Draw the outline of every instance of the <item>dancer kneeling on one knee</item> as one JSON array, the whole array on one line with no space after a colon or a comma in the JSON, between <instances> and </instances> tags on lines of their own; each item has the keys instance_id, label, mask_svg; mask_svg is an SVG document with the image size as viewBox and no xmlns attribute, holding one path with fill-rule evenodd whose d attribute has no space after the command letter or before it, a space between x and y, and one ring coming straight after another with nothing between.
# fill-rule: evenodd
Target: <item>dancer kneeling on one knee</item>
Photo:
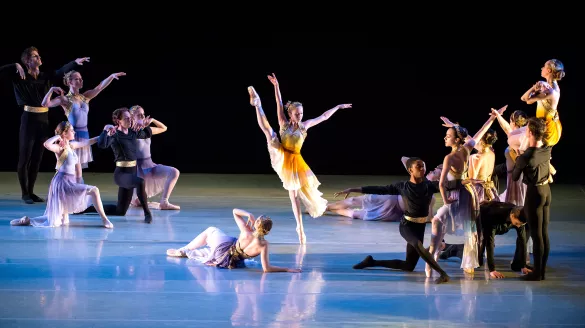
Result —
<instances>
[{"instance_id":1,"label":"dancer kneeling on one knee","mask_svg":"<svg viewBox=\"0 0 585 328\"><path fill-rule=\"evenodd\" d=\"M47 149L55 153L58 159L56 167L57 171L50 183L46 209L43 215L32 219L27 216L11 221L11 225L30 225L44 227L56 227L69 224L69 214L74 213L78 213L86 209L93 203L102 219L104 227L113 229L113 225L108 219L104 212L98 187L77 183L76 174L76 166L78 159L75 149L82 147L86 147L96 143L97 137L78 142L73 141L75 133L73 128L69 122L61 122L57 127L55 131L56 135L45 142L44 145Z\"/></svg>"}]
</instances>

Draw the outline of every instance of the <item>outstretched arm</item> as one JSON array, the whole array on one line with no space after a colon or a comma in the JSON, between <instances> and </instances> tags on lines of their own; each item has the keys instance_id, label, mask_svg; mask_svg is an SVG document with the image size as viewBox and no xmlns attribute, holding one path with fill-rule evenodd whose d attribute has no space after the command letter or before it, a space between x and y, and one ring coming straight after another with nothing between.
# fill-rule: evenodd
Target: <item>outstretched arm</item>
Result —
<instances>
[{"instance_id":1,"label":"outstretched arm","mask_svg":"<svg viewBox=\"0 0 585 328\"><path fill-rule=\"evenodd\" d=\"M274 86L275 92L275 96L277 107L277 111L279 126L282 126L287 124L288 122L284 109L283 103L280 90L278 81L273 72L271 77L269 74L268 78L270 81Z\"/></svg>"},{"instance_id":2,"label":"outstretched arm","mask_svg":"<svg viewBox=\"0 0 585 328\"><path fill-rule=\"evenodd\" d=\"M114 140L113 136L116 132L116 128L114 126L110 125L105 125L104 129L98 138L98 139L97 143L99 148L105 149L109 147L110 147Z\"/></svg>"},{"instance_id":3,"label":"outstretched arm","mask_svg":"<svg viewBox=\"0 0 585 328\"><path fill-rule=\"evenodd\" d=\"M84 57L80 58L77 58L77 59L66 64L62 67L54 72L54 78L62 79L61 78L68 72L72 70L78 65L83 65L84 62L89 62L89 57Z\"/></svg>"},{"instance_id":4,"label":"outstretched arm","mask_svg":"<svg viewBox=\"0 0 585 328\"><path fill-rule=\"evenodd\" d=\"M25 79L25 74L24 70L20 64L18 63L11 63L13 64L9 64L1 66L0 67L0 74L5 74L9 72L13 72L17 73L20 77L21 79Z\"/></svg>"},{"instance_id":5,"label":"outstretched arm","mask_svg":"<svg viewBox=\"0 0 585 328\"><path fill-rule=\"evenodd\" d=\"M114 79L118 80L120 76L124 76L127 74L123 72L118 72L120 73L116 73L112 74L102 81L98 86L93 89L85 91L83 95L89 100L95 97L111 83Z\"/></svg>"},{"instance_id":6,"label":"outstretched arm","mask_svg":"<svg viewBox=\"0 0 585 328\"><path fill-rule=\"evenodd\" d=\"M492 116L495 116L497 119L502 129L506 134L508 136L509 136L512 130L509 124L503 117L499 112L492 108L491 110L492 112Z\"/></svg>"},{"instance_id":7,"label":"outstretched arm","mask_svg":"<svg viewBox=\"0 0 585 328\"><path fill-rule=\"evenodd\" d=\"M307 129L329 119L336 111L340 109L351 108L353 104L341 104L327 111L320 116L316 118L305 121L304 124L305 128Z\"/></svg>"},{"instance_id":8,"label":"outstretched arm","mask_svg":"<svg viewBox=\"0 0 585 328\"><path fill-rule=\"evenodd\" d=\"M93 138L80 141L70 141L69 143L72 149L75 149L93 145L93 144L97 143L99 137L95 137Z\"/></svg>"},{"instance_id":9,"label":"outstretched arm","mask_svg":"<svg viewBox=\"0 0 585 328\"><path fill-rule=\"evenodd\" d=\"M479 143L487 131L491 126L496 118L496 116L494 115L490 115L490 117L478 131L473 137L474 140L476 145ZM504 107L500 108L497 112L501 114L502 113L506 110L507 106L506 104Z\"/></svg>"},{"instance_id":10,"label":"outstretched arm","mask_svg":"<svg viewBox=\"0 0 585 328\"><path fill-rule=\"evenodd\" d=\"M295 272L293 273L301 272L301 269L296 269L280 267L270 265L269 259L268 246L267 244L266 246L264 246L261 252L261 261L264 273L265 272Z\"/></svg>"}]
</instances>

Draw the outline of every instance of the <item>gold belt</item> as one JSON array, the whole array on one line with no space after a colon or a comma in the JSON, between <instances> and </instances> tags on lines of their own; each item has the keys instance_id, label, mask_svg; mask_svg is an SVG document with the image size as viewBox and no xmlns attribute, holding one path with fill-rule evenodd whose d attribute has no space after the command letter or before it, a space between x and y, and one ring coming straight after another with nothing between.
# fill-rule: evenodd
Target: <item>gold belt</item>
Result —
<instances>
[{"instance_id":1,"label":"gold belt","mask_svg":"<svg viewBox=\"0 0 585 328\"><path fill-rule=\"evenodd\" d=\"M136 160L132 160L134 161L117 161L116 164L117 167L132 167L136 166Z\"/></svg>"},{"instance_id":2,"label":"gold belt","mask_svg":"<svg viewBox=\"0 0 585 328\"><path fill-rule=\"evenodd\" d=\"M48 107L36 107L25 105L24 107L24 111L37 113L41 113L48 112Z\"/></svg>"},{"instance_id":3,"label":"gold belt","mask_svg":"<svg viewBox=\"0 0 585 328\"><path fill-rule=\"evenodd\" d=\"M427 221L427 217L423 217L415 218L404 215L404 218L409 221L416 223L426 223Z\"/></svg>"}]
</instances>

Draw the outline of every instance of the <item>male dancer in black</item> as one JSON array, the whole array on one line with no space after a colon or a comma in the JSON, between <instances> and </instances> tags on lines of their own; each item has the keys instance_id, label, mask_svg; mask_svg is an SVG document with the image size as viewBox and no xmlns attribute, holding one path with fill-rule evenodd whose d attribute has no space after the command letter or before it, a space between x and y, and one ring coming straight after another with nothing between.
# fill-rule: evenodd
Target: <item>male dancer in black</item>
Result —
<instances>
[{"instance_id":1,"label":"male dancer in black","mask_svg":"<svg viewBox=\"0 0 585 328\"><path fill-rule=\"evenodd\" d=\"M488 268L490 273L490 277L496 279L504 278L504 276L495 269L494 256L495 236L508 233L511 229L515 229L517 233L516 248L511 267L512 271L521 271L525 274L531 272L531 268L526 265L526 239L525 226L527 219L522 207L510 203L495 201L492 201L481 204L480 209L480 217L483 237L478 254L479 265L483 267L484 259L484 254L486 252ZM447 259L451 257L458 257L462 259L464 244L453 244L447 246L444 251L440 253L440 259Z\"/></svg>"},{"instance_id":2,"label":"male dancer in black","mask_svg":"<svg viewBox=\"0 0 585 328\"><path fill-rule=\"evenodd\" d=\"M410 176L409 181L404 181L385 186L370 186L358 188L350 188L337 193L334 196L356 192L367 194L378 194L401 195L404 201L405 209L399 228L401 236L407 241L406 260L375 260L369 255L361 262L353 266L354 270L369 267L379 266L406 271L413 271L421 256L435 271L440 273L440 277L435 280L436 283L447 283L450 278L434 259L432 255L423 246L424 235L429 208L433 194L440 192L438 181L430 181L425 178L425 164L421 159L412 157L406 161L406 166ZM454 189L461 186L461 180L447 181L447 189Z\"/></svg>"},{"instance_id":3,"label":"male dancer in black","mask_svg":"<svg viewBox=\"0 0 585 328\"><path fill-rule=\"evenodd\" d=\"M144 211L146 223L151 223L152 216L148 206L144 180L137 175L137 170L136 139L144 139L151 138L152 134L152 129L148 126L150 123L150 118L142 122L132 122L131 116L128 109L124 107L115 110L111 116L116 126L106 125L98 138L97 144L99 148L105 149L111 147L114 153L116 168L114 172L114 182L119 186L118 195L118 200L116 205L110 204L103 204L104 212L108 215L125 216L132 199L134 188L136 188L138 198ZM93 206L78 214L86 213L97 212Z\"/></svg>"},{"instance_id":4,"label":"male dancer in black","mask_svg":"<svg viewBox=\"0 0 585 328\"><path fill-rule=\"evenodd\" d=\"M34 193L34 188L44 149L43 143L48 139L48 129L49 123L48 108L41 105L43 98L55 82L77 66L89 61L89 57L78 58L57 70L46 73L39 70L42 63L37 47L29 47L23 51L21 58L26 70L18 63L9 64L0 67L0 74L12 72L11 79L17 104L22 110L19 138L19 157L17 169L23 201L28 204L45 201Z\"/></svg>"},{"instance_id":5,"label":"male dancer in black","mask_svg":"<svg viewBox=\"0 0 585 328\"><path fill-rule=\"evenodd\" d=\"M548 231L548 226L550 219L550 215L551 193L549 184L551 149L553 148L549 146L543 146L543 137L545 133L545 124L543 120L535 117L528 119L526 132L529 142L529 146L524 153L517 158L514 169L512 173L512 178L516 181L523 175L523 181L527 186L524 208L526 214L532 240L533 240L533 248L534 268L533 272L525 276L526 280L539 281L545 279L546 264L550 250Z\"/></svg>"}]
</instances>

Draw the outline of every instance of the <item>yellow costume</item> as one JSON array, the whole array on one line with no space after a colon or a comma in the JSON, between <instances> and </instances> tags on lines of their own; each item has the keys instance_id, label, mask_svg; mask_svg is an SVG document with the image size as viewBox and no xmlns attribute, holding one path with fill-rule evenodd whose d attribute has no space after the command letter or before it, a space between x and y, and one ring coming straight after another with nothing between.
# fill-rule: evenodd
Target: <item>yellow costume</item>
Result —
<instances>
[{"instance_id":1,"label":"yellow costume","mask_svg":"<svg viewBox=\"0 0 585 328\"><path fill-rule=\"evenodd\" d=\"M542 100L538 100L537 103L536 117L540 118L545 120L546 127L545 134L543 139L543 143L548 146L553 146L557 144L561 136L562 132L562 127L557 110L554 108L552 108L551 100L546 99Z\"/></svg>"},{"instance_id":2,"label":"yellow costume","mask_svg":"<svg viewBox=\"0 0 585 328\"><path fill-rule=\"evenodd\" d=\"M304 125L299 122L297 127L289 122L280 127L280 131L281 143L276 134L273 132L271 141L268 146L272 167L278 175L283 183L283 187L287 190L297 190L300 198L310 215L315 218L321 216L326 209L327 201L321 197L322 193L318 189L320 183L314 174L304 160L300 153L304 141L307 135Z\"/></svg>"}]
</instances>

